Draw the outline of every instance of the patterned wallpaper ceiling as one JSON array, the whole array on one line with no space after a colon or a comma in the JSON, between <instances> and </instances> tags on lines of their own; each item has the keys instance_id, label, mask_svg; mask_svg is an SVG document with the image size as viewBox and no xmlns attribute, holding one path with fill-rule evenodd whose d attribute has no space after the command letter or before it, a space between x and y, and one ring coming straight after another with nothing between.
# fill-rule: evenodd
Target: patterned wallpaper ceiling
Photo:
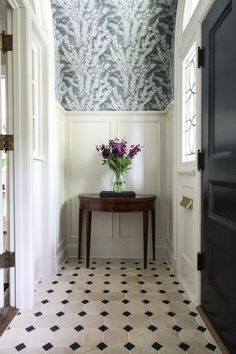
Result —
<instances>
[{"instance_id":1,"label":"patterned wallpaper ceiling","mask_svg":"<svg viewBox=\"0 0 236 354\"><path fill-rule=\"evenodd\" d=\"M134 111L142 111L163 110L172 99L173 85L173 38L177 0L51 0L53 13L56 44L56 91L57 99L66 110L72 111L76 110L89 111L97 110Z\"/></svg>"}]
</instances>

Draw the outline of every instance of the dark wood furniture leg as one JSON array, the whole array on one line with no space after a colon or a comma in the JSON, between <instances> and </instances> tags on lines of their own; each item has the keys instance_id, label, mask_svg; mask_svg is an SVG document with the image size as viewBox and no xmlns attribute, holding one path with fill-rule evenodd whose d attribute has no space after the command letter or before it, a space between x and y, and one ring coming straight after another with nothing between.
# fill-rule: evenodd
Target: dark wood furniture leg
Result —
<instances>
[{"instance_id":1,"label":"dark wood furniture leg","mask_svg":"<svg viewBox=\"0 0 236 354\"><path fill-rule=\"evenodd\" d=\"M86 264L87 268L89 268L90 258L90 251L91 233L91 228L92 212L90 210L86 210Z\"/></svg>"},{"instance_id":2,"label":"dark wood furniture leg","mask_svg":"<svg viewBox=\"0 0 236 354\"><path fill-rule=\"evenodd\" d=\"M78 242L78 259L81 259L81 251L82 239L82 235L83 219L83 209L81 208L79 208L79 233L78 237L79 235Z\"/></svg>"},{"instance_id":3,"label":"dark wood furniture leg","mask_svg":"<svg viewBox=\"0 0 236 354\"><path fill-rule=\"evenodd\" d=\"M153 259L155 262L155 209L151 210L152 226L152 239L153 255Z\"/></svg>"},{"instance_id":4,"label":"dark wood furniture leg","mask_svg":"<svg viewBox=\"0 0 236 354\"><path fill-rule=\"evenodd\" d=\"M148 240L148 212L146 209L143 213L143 243L144 261L144 269L148 268L147 267L147 258Z\"/></svg>"}]
</instances>

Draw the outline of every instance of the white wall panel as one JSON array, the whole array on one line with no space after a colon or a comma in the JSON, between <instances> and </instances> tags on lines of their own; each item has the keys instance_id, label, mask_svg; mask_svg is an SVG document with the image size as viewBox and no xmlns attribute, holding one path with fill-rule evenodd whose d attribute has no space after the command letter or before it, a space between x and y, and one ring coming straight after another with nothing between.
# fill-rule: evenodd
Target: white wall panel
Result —
<instances>
[{"instance_id":1,"label":"white wall panel","mask_svg":"<svg viewBox=\"0 0 236 354\"><path fill-rule=\"evenodd\" d=\"M161 233L162 216L161 212L162 194L160 189L162 174L161 145L161 133L164 122L165 114L156 112L64 112L65 131L68 141L67 145L66 172L67 197L66 208L66 231L68 256L76 257L78 253L78 222L79 206L78 195L85 193L98 193L102 190L111 190L112 174L108 166L102 166L102 160L98 155L95 146L107 142L112 137L127 138L129 144L138 143L144 146L143 150L134 160L133 168L126 174L126 190L134 190L138 193L156 194L158 196L156 217L157 221L156 233L157 241L157 256L164 256L164 249L165 245ZM142 231L142 213L125 214L93 213L91 251L91 256L98 257L142 257L143 252ZM85 245L85 230L83 230L82 254L84 257ZM151 255L151 236L149 231L149 252Z\"/></svg>"}]
</instances>

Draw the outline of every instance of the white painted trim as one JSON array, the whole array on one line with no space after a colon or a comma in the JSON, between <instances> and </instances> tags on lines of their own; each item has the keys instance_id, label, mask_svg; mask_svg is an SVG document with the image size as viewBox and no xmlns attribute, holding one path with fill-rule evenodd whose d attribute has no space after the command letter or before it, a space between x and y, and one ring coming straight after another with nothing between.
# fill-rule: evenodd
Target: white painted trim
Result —
<instances>
[{"instance_id":1,"label":"white painted trim","mask_svg":"<svg viewBox=\"0 0 236 354\"><path fill-rule=\"evenodd\" d=\"M177 255L177 266L178 274L181 281L181 277L179 273L179 263L180 259L179 248L179 226L180 220L178 202L178 191L180 178L187 176L195 178L194 186L195 190L195 197L194 202L196 226L195 234L197 238L196 243L197 247L196 252L201 249L201 175L196 168L196 162L185 164L181 162L181 148L182 150L181 136L182 132L181 127L181 113L182 91L181 81L182 79L182 60L186 52L190 45L195 39L197 47L201 45L201 26L203 21L214 1L215 0L200 0L195 12L183 33L182 28L183 16L185 1L178 1L176 24L175 49L175 108L174 131L178 133L174 135L174 144L175 148L174 153L174 174L173 189L174 193L173 202L173 216L175 248L175 253ZM201 148L201 70L197 70L197 75L197 125L196 150ZM200 303L200 275L198 271L197 276L197 294L189 294L196 305Z\"/></svg>"}]
</instances>

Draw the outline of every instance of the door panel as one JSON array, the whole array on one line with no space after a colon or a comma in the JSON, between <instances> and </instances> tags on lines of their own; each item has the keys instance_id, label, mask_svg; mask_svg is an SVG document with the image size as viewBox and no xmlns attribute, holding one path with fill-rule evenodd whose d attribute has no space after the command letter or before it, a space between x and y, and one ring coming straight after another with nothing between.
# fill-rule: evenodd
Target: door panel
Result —
<instances>
[{"instance_id":1,"label":"door panel","mask_svg":"<svg viewBox=\"0 0 236 354\"><path fill-rule=\"evenodd\" d=\"M236 230L236 60L236 43L235 39L236 33L236 2L228 0L216 0L205 20L202 27L203 43L205 50L205 64L202 70L202 80L203 94L202 98L203 120L203 148L205 152L205 169L202 175L202 251L205 256L205 269L202 273L201 288L201 300L203 308L232 354L236 353Z\"/></svg>"}]
</instances>

